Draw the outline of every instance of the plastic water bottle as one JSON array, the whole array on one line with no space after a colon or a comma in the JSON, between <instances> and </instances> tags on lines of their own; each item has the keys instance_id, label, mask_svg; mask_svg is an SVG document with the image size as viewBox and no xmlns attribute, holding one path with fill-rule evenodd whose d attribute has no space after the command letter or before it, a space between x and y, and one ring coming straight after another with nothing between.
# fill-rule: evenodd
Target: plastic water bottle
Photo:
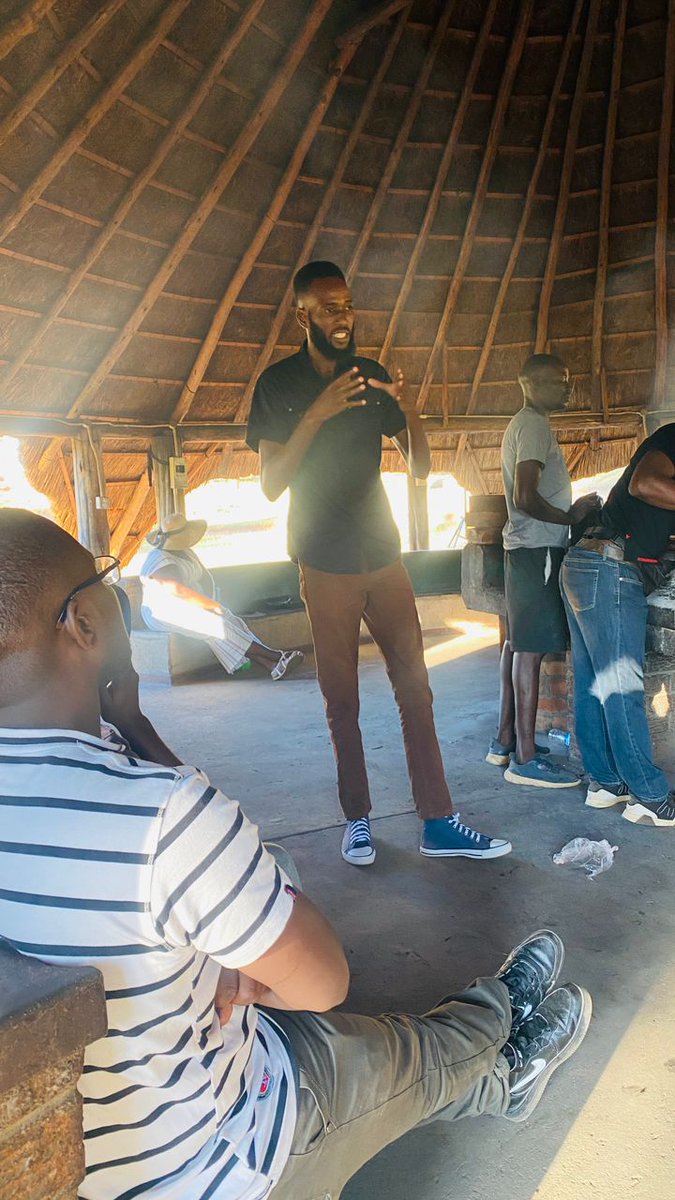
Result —
<instances>
[{"instance_id":1,"label":"plastic water bottle","mask_svg":"<svg viewBox=\"0 0 675 1200\"><path fill-rule=\"evenodd\" d=\"M571 732L560 729L551 729L548 734L549 739L554 743L553 751L563 755L569 755L571 743Z\"/></svg>"}]
</instances>

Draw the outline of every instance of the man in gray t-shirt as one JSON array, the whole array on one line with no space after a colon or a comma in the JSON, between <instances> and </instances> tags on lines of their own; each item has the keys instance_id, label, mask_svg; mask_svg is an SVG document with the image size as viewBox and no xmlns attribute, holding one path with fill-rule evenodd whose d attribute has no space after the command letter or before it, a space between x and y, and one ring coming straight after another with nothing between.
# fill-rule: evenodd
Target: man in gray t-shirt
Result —
<instances>
[{"instance_id":1,"label":"man in gray t-shirt","mask_svg":"<svg viewBox=\"0 0 675 1200\"><path fill-rule=\"evenodd\" d=\"M488 749L487 762L506 766L505 779L511 783L553 788L577 786L578 779L546 759L547 750L534 744L541 661L545 653L564 652L567 646L567 627L558 581L561 563L569 540L569 525L581 520L598 502L596 495L587 496L572 504L571 480L559 446L551 428L549 414L565 407L571 392L568 369L560 359L551 355L533 355L526 361L519 376L525 404L508 425L502 444L502 471L508 517L503 533L507 636L502 650L499 730Z\"/></svg>"}]
</instances>

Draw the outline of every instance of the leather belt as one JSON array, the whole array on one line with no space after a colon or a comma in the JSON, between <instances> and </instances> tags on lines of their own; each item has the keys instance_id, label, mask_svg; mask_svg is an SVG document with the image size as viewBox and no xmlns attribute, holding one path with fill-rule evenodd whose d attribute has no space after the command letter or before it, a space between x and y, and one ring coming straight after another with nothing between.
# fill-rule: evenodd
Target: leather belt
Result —
<instances>
[{"instance_id":1,"label":"leather belt","mask_svg":"<svg viewBox=\"0 0 675 1200\"><path fill-rule=\"evenodd\" d=\"M624 562L624 549L611 539L599 539L586 537L579 540L576 548L592 551L599 554L604 558L619 562Z\"/></svg>"}]
</instances>

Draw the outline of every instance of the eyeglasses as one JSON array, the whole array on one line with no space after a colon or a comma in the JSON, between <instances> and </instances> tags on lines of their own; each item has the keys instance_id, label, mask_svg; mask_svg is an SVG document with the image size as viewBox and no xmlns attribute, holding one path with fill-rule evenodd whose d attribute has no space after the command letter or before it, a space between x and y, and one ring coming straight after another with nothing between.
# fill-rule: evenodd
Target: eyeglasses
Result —
<instances>
[{"instance_id":1,"label":"eyeglasses","mask_svg":"<svg viewBox=\"0 0 675 1200\"><path fill-rule=\"evenodd\" d=\"M103 582L108 585L116 584L121 579L120 563L117 558L110 556L101 556L94 559L96 573L73 588L66 598L57 619L57 624L63 623L66 619L68 607L73 598L85 589L98 583Z\"/></svg>"}]
</instances>

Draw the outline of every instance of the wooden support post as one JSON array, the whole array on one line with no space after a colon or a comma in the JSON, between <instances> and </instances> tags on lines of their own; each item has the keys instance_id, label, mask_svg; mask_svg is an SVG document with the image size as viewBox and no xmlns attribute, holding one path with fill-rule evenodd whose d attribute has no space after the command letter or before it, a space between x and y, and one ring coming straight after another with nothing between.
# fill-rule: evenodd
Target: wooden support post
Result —
<instances>
[{"instance_id":1,"label":"wooden support post","mask_svg":"<svg viewBox=\"0 0 675 1200\"><path fill-rule=\"evenodd\" d=\"M570 189L583 107L585 101L602 0L590 0L589 10L580 65L577 73L575 90L568 124L555 217L542 284L539 306L535 349L537 353L545 353L548 341L549 320L552 296L567 214Z\"/></svg>"},{"instance_id":2,"label":"wooden support post","mask_svg":"<svg viewBox=\"0 0 675 1200\"><path fill-rule=\"evenodd\" d=\"M339 47L349 44L358 43L373 28L385 22L408 5L409 0L385 0L359 21L346 30L343 34L337 37L335 44Z\"/></svg>"},{"instance_id":3,"label":"wooden support post","mask_svg":"<svg viewBox=\"0 0 675 1200\"><path fill-rule=\"evenodd\" d=\"M273 319L266 339L235 415L237 420L245 420L248 415L255 385L259 376L269 363L275 350L280 333L293 300L293 279L297 271L310 260L327 215L339 188L352 155L379 94L381 84L386 76L406 26L407 7L395 25L391 37L374 74L358 114L351 128L295 262L288 282ZM202 374L197 378L188 380L192 394L203 375L205 368L198 367ZM228 316L232 306L229 302L224 311L224 315ZM218 324L219 336L223 326L219 319ZM354 52L354 46L348 43L348 50ZM338 62L345 62L345 69L348 64L346 57Z\"/></svg>"},{"instance_id":4,"label":"wooden support post","mask_svg":"<svg viewBox=\"0 0 675 1200\"><path fill-rule=\"evenodd\" d=\"M72 440L74 487L77 511L78 540L95 556L110 554L110 537L107 508L107 500L100 439L96 432L83 431L81 436Z\"/></svg>"},{"instance_id":5,"label":"wooden support post","mask_svg":"<svg viewBox=\"0 0 675 1200\"><path fill-rule=\"evenodd\" d=\"M600 197L600 206L598 240L598 254L592 324L591 367L591 394L595 403L601 405L603 412L607 415L609 411L609 397L603 359L604 316L609 257L610 214L614 155L628 4L628 0L620 0L619 9L615 23L610 90L607 114Z\"/></svg>"},{"instance_id":6,"label":"wooden support post","mask_svg":"<svg viewBox=\"0 0 675 1200\"><path fill-rule=\"evenodd\" d=\"M88 401L96 396L102 384L129 344L204 225L272 114L277 111L283 95L306 54L332 4L332 0L315 0L291 43L282 63L272 78L252 117L247 121L192 212L152 278L146 286L135 309L129 317L73 402L68 415L72 416L82 411ZM260 224L267 228L264 219Z\"/></svg>"},{"instance_id":7,"label":"wooden support post","mask_svg":"<svg viewBox=\"0 0 675 1200\"><path fill-rule=\"evenodd\" d=\"M427 480L416 479L408 471L407 476L408 504L408 521L410 550L429 550L429 525Z\"/></svg>"},{"instance_id":8,"label":"wooden support post","mask_svg":"<svg viewBox=\"0 0 675 1200\"><path fill-rule=\"evenodd\" d=\"M666 408L667 401L667 386L670 330L668 316L668 240L670 176L670 166L675 84L675 0L669 0L664 75L662 111L659 138L657 177L657 201L655 247L655 326L656 338L654 394L651 412Z\"/></svg>"},{"instance_id":9,"label":"wooden support post","mask_svg":"<svg viewBox=\"0 0 675 1200\"><path fill-rule=\"evenodd\" d=\"M114 529L112 537L112 552L120 558L126 540L136 519L148 496L150 488L147 471L138 482L130 499L127 503L121 516Z\"/></svg>"},{"instance_id":10,"label":"wooden support post","mask_svg":"<svg viewBox=\"0 0 675 1200\"><path fill-rule=\"evenodd\" d=\"M417 409L423 411L446 338L447 329L454 312L461 288L468 269L491 173L497 153L514 83L525 45L535 0L523 0L518 9L518 19L509 48L494 107L484 153L457 260L417 398Z\"/></svg>"},{"instance_id":11,"label":"wooden support post","mask_svg":"<svg viewBox=\"0 0 675 1200\"><path fill-rule=\"evenodd\" d=\"M0 30L0 59L2 59L27 36L34 32L42 18L54 4L56 0L30 0L22 9L6 22Z\"/></svg>"},{"instance_id":12,"label":"wooden support post","mask_svg":"<svg viewBox=\"0 0 675 1200\"><path fill-rule=\"evenodd\" d=\"M457 148L462 130L470 105L485 51L488 45L493 22L499 5L499 0L489 0L476 41L467 75L463 82L451 128L427 203L424 216L398 292L381 348L381 359L386 362L394 344L399 322L415 279L420 261L439 208L448 173ZM353 261L350 265L350 272L355 269Z\"/></svg>"},{"instance_id":13,"label":"wooden support post","mask_svg":"<svg viewBox=\"0 0 675 1200\"><path fill-rule=\"evenodd\" d=\"M176 448L173 437L169 435L160 435L152 438L151 445L152 473L152 481L155 497L157 518L160 523L168 517L175 513L185 514L185 495L183 489L173 489L171 485L169 459L176 454ZM180 443L178 449L180 453Z\"/></svg>"},{"instance_id":14,"label":"wooden support post","mask_svg":"<svg viewBox=\"0 0 675 1200\"><path fill-rule=\"evenodd\" d=\"M170 126L153 152L146 166L135 176L111 215L68 278L65 288L55 298L21 349L2 373L2 382L5 389L38 348L44 337L124 222L144 190L160 169L215 85L229 59L236 51L262 6L262 0L254 0L224 43L198 82L186 105ZM3 121L0 125L0 141L5 125Z\"/></svg>"},{"instance_id":15,"label":"wooden support post","mask_svg":"<svg viewBox=\"0 0 675 1200\"><path fill-rule=\"evenodd\" d=\"M171 0L162 7L156 20L151 24L149 32L135 43L132 53L124 61L120 70L103 88L83 116L70 131L64 141L59 144L51 157L9 208L0 221L0 240L4 241L48 187L71 156L86 139L91 131L113 106L128 86L148 62L190 1L186 0Z\"/></svg>"},{"instance_id":16,"label":"wooden support post","mask_svg":"<svg viewBox=\"0 0 675 1200\"><path fill-rule=\"evenodd\" d=\"M86 48L89 44L102 30L115 13L124 6L127 0L106 0L102 7L97 10L86 24L82 26L54 59L49 61L48 66L18 99L15 104L0 121L0 143L4 142L17 127L33 110L42 98L58 80L65 71Z\"/></svg>"},{"instance_id":17,"label":"wooden support post","mask_svg":"<svg viewBox=\"0 0 675 1200\"><path fill-rule=\"evenodd\" d=\"M425 56L409 98L405 113L358 237L346 271L347 279L352 283L358 271L364 251L378 222L381 210L390 192L391 185L408 143L439 53L443 45L454 8L453 0L449 1L442 10L429 42ZM409 14L407 8L402 15L406 22Z\"/></svg>"}]
</instances>

